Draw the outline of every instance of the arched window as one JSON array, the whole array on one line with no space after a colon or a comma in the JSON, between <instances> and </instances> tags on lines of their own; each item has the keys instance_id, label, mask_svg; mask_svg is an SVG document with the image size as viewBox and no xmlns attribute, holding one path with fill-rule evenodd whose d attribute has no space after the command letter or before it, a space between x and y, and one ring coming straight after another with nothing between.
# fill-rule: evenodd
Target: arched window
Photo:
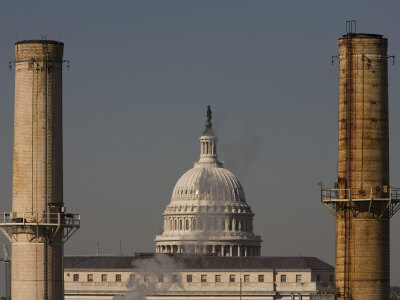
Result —
<instances>
[{"instance_id":1,"label":"arched window","mask_svg":"<svg viewBox=\"0 0 400 300\"><path fill-rule=\"evenodd\" d=\"M235 225L235 231L239 231L239 224L238 220L236 220Z\"/></svg>"},{"instance_id":2,"label":"arched window","mask_svg":"<svg viewBox=\"0 0 400 300\"><path fill-rule=\"evenodd\" d=\"M225 230L225 220L222 220L222 230Z\"/></svg>"},{"instance_id":3,"label":"arched window","mask_svg":"<svg viewBox=\"0 0 400 300\"><path fill-rule=\"evenodd\" d=\"M179 229L182 230L183 230L183 227L182 220L179 220Z\"/></svg>"},{"instance_id":4,"label":"arched window","mask_svg":"<svg viewBox=\"0 0 400 300\"><path fill-rule=\"evenodd\" d=\"M196 230L196 219L193 219L192 228L192 230Z\"/></svg>"},{"instance_id":5,"label":"arched window","mask_svg":"<svg viewBox=\"0 0 400 300\"><path fill-rule=\"evenodd\" d=\"M243 225L243 220L240 220L240 230L243 231L244 231L243 228L244 230Z\"/></svg>"},{"instance_id":6,"label":"arched window","mask_svg":"<svg viewBox=\"0 0 400 300\"><path fill-rule=\"evenodd\" d=\"M186 230L189 230L189 221L187 218L185 224L186 222Z\"/></svg>"},{"instance_id":7,"label":"arched window","mask_svg":"<svg viewBox=\"0 0 400 300\"><path fill-rule=\"evenodd\" d=\"M229 219L228 228L229 231L232 231L232 219Z\"/></svg>"},{"instance_id":8,"label":"arched window","mask_svg":"<svg viewBox=\"0 0 400 300\"><path fill-rule=\"evenodd\" d=\"M177 230L177 220L174 220L174 230Z\"/></svg>"}]
</instances>

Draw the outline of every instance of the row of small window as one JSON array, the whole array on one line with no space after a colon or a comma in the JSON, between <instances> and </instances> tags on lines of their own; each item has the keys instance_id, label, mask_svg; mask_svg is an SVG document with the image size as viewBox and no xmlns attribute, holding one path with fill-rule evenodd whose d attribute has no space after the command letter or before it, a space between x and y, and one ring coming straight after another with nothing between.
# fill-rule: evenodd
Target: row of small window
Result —
<instances>
[{"instance_id":1,"label":"row of small window","mask_svg":"<svg viewBox=\"0 0 400 300\"><path fill-rule=\"evenodd\" d=\"M174 274L172 276L172 282L179 282L180 275ZM193 276L189 273L186 277L186 282L193 282ZM287 276L283 273L280 277L280 282L287 282ZM87 274L87 282L93 282L93 274ZM101 282L107 282L107 274L101 274ZM121 274L115 274L115 282L121 282ZM243 278L243 282L250 282L250 275L246 274ZM207 275L202 273L201 278L201 282L207 282ZM229 282L235 282L236 277L233 273L229 277ZM296 282L302 282L302 275L297 273L296 278ZM73 281L78 282L79 280L79 274L73 274ZM221 275L217 274L219 275L215 275L215 282L221 282ZM264 275L260 274L258 277L258 282L264 282ZM159 274L158 278L158 282L164 282L164 276ZM143 278L144 282L150 282L150 276L146 275ZM317 275L317 282L321 281L320 275ZM333 275L330 275L330 282L333 282ZM130 275L131 280L134 280L134 275Z\"/></svg>"},{"instance_id":2,"label":"row of small window","mask_svg":"<svg viewBox=\"0 0 400 300\"><path fill-rule=\"evenodd\" d=\"M184 195L191 194L189 195L195 194L197 197L199 194L199 190L195 190L195 192L193 189L187 190L189 189L185 189L180 190L176 190L175 193L177 195L181 195L186 194ZM239 201L241 197L239 196L241 195L240 190L235 188L236 189L232 189L232 199L238 201ZM211 195L211 191L209 190L207 190L206 193L207 195Z\"/></svg>"},{"instance_id":3,"label":"row of small window","mask_svg":"<svg viewBox=\"0 0 400 300\"><path fill-rule=\"evenodd\" d=\"M179 282L180 280L180 276L176 274L175 274L173 275L172 276L172 282ZM193 275L191 274L187 274L186 277L186 282L193 282ZM235 282L236 280L236 275L231 274L230 276L229 274L229 282ZM201 283L202 282L207 282L207 276L206 274L202 274L200 278ZM250 275L244 275L243 281L246 282L250 282ZM259 276L258 274L258 282L264 282L264 275L260 274ZM215 282L221 282L221 275L217 274L219 275L215 275ZM158 282L164 282L164 276L159 274L158 278ZM150 282L150 276L144 276L143 279L144 282ZM132 275L131 278L133 277Z\"/></svg>"},{"instance_id":4,"label":"row of small window","mask_svg":"<svg viewBox=\"0 0 400 300\"><path fill-rule=\"evenodd\" d=\"M93 274L87 274L87 280L88 282L92 282L94 281ZM102 282L106 282L108 281L107 277L108 278L107 274L101 274L101 280ZM73 281L78 282L80 279L79 274L73 274ZM115 277L115 282L121 282L122 278L121 279L121 274L116 274Z\"/></svg>"},{"instance_id":5,"label":"row of small window","mask_svg":"<svg viewBox=\"0 0 400 300\"><path fill-rule=\"evenodd\" d=\"M235 231L252 232L252 225L251 220L225 219L223 219L218 222L218 219L202 220L198 220L198 223L194 218L190 223L189 219L185 219L183 224L183 219L179 219L179 227L178 224L178 219L169 219L169 225L167 219L165 224L169 226L169 230L201 230L205 229L212 230L226 230L226 227L230 231Z\"/></svg>"}]
</instances>

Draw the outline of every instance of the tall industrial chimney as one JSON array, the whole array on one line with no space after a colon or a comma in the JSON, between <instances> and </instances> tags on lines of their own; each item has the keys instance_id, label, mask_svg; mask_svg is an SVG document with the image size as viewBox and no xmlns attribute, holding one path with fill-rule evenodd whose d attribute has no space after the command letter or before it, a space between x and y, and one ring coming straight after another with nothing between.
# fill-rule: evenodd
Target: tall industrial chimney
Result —
<instances>
[{"instance_id":1,"label":"tall industrial chimney","mask_svg":"<svg viewBox=\"0 0 400 300\"><path fill-rule=\"evenodd\" d=\"M13 300L63 300L63 244L79 226L79 215L65 213L63 198L62 118L62 83L63 43L49 40L29 40L15 43L15 107L14 130L13 179L12 213L3 213L0 228L12 242L12 258L11 295Z\"/></svg>"},{"instance_id":2,"label":"tall industrial chimney","mask_svg":"<svg viewBox=\"0 0 400 300\"><path fill-rule=\"evenodd\" d=\"M322 189L322 201L336 217L336 255L335 278L338 299L371 300L389 300L390 276L390 264L389 221L399 208L399 190L389 186L389 138L388 105L387 39L378 34L358 34L349 32L339 39L339 105L338 148L338 177L334 189Z\"/></svg>"}]
</instances>

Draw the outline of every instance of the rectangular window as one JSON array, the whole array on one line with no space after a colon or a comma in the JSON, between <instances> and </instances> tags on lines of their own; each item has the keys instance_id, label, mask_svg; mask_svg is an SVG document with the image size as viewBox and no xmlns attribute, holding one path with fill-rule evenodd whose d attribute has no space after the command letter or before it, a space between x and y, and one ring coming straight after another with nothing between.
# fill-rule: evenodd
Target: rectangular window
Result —
<instances>
[{"instance_id":1,"label":"rectangular window","mask_svg":"<svg viewBox=\"0 0 400 300\"><path fill-rule=\"evenodd\" d=\"M334 280L334 276L332 275L330 275L330 282L333 282Z\"/></svg>"},{"instance_id":2,"label":"rectangular window","mask_svg":"<svg viewBox=\"0 0 400 300\"><path fill-rule=\"evenodd\" d=\"M317 282L320 282L321 281L321 277L318 273L317 278Z\"/></svg>"},{"instance_id":3,"label":"rectangular window","mask_svg":"<svg viewBox=\"0 0 400 300\"><path fill-rule=\"evenodd\" d=\"M244 282L250 282L250 275L244 275Z\"/></svg>"},{"instance_id":4,"label":"rectangular window","mask_svg":"<svg viewBox=\"0 0 400 300\"><path fill-rule=\"evenodd\" d=\"M185 281L189 282L192 282L192 276L193 275L189 274L186 276L187 280Z\"/></svg>"},{"instance_id":5,"label":"rectangular window","mask_svg":"<svg viewBox=\"0 0 400 300\"><path fill-rule=\"evenodd\" d=\"M215 275L215 282L221 282L221 275Z\"/></svg>"},{"instance_id":6,"label":"rectangular window","mask_svg":"<svg viewBox=\"0 0 400 300\"><path fill-rule=\"evenodd\" d=\"M102 274L101 277L101 281L103 282L107 282L107 274Z\"/></svg>"},{"instance_id":7,"label":"rectangular window","mask_svg":"<svg viewBox=\"0 0 400 300\"><path fill-rule=\"evenodd\" d=\"M296 276L296 282L301 282L301 276L302 275L298 274Z\"/></svg>"},{"instance_id":8,"label":"rectangular window","mask_svg":"<svg viewBox=\"0 0 400 300\"><path fill-rule=\"evenodd\" d=\"M89 282L93 282L93 274L88 274L87 277L87 281Z\"/></svg>"},{"instance_id":9,"label":"rectangular window","mask_svg":"<svg viewBox=\"0 0 400 300\"><path fill-rule=\"evenodd\" d=\"M150 276L148 275L144 275L143 280L145 282L150 282Z\"/></svg>"},{"instance_id":10,"label":"rectangular window","mask_svg":"<svg viewBox=\"0 0 400 300\"><path fill-rule=\"evenodd\" d=\"M135 275L134 274L130 274L130 282L134 282L135 280Z\"/></svg>"},{"instance_id":11,"label":"rectangular window","mask_svg":"<svg viewBox=\"0 0 400 300\"><path fill-rule=\"evenodd\" d=\"M73 281L77 282L78 280L79 282L79 274L73 274Z\"/></svg>"},{"instance_id":12,"label":"rectangular window","mask_svg":"<svg viewBox=\"0 0 400 300\"><path fill-rule=\"evenodd\" d=\"M115 276L116 279L116 282L121 282L121 274L116 274L116 278Z\"/></svg>"},{"instance_id":13,"label":"rectangular window","mask_svg":"<svg viewBox=\"0 0 400 300\"><path fill-rule=\"evenodd\" d=\"M281 275L281 282L286 282L286 275Z\"/></svg>"},{"instance_id":14,"label":"rectangular window","mask_svg":"<svg viewBox=\"0 0 400 300\"><path fill-rule=\"evenodd\" d=\"M231 282L235 282L235 275L230 275L229 280Z\"/></svg>"},{"instance_id":15,"label":"rectangular window","mask_svg":"<svg viewBox=\"0 0 400 300\"><path fill-rule=\"evenodd\" d=\"M258 282L264 282L264 275L258 275Z\"/></svg>"},{"instance_id":16,"label":"rectangular window","mask_svg":"<svg viewBox=\"0 0 400 300\"><path fill-rule=\"evenodd\" d=\"M172 277L172 282L178 282L179 280L179 275L175 274L173 274Z\"/></svg>"},{"instance_id":17,"label":"rectangular window","mask_svg":"<svg viewBox=\"0 0 400 300\"><path fill-rule=\"evenodd\" d=\"M203 275L205 274L201 275L201 282L207 282L207 275Z\"/></svg>"},{"instance_id":18,"label":"rectangular window","mask_svg":"<svg viewBox=\"0 0 400 300\"><path fill-rule=\"evenodd\" d=\"M161 273L158 277L158 282L164 282L164 275L162 274Z\"/></svg>"}]
</instances>

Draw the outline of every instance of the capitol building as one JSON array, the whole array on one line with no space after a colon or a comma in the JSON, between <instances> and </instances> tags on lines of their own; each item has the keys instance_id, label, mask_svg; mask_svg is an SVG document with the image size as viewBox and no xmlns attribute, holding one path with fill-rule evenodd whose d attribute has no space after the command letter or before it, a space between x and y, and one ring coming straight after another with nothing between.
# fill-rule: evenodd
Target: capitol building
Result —
<instances>
[{"instance_id":1,"label":"capitol building","mask_svg":"<svg viewBox=\"0 0 400 300\"><path fill-rule=\"evenodd\" d=\"M155 253L138 253L132 256L66 256L64 262L65 300L123 299L130 300L144 299L151 300L217 300L221 299L228 300L240 299L247 300L299 299L305 300L334 299L334 268L325 262L315 257L282 257L260 256L262 238L253 232L253 220L254 214L246 201L244 190L236 176L224 167L217 157L217 138L213 130L211 120L213 114L208 106L205 130L200 138L200 159L177 182L172 192L172 197L163 214L164 231L155 237Z\"/></svg>"},{"instance_id":2,"label":"capitol building","mask_svg":"<svg viewBox=\"0 0 400 300\"><path fill-rule=\"evenodd\" d=\"M261 238L253 233L253 221L254 213L246 202L244 190L235 175L223 167L223 163L217 160L217 138L212 128L210 107L208 106L206 127L200 139L200 159L194 163L194 167L186 172L177 182L172 193L171 201L164 211L164 230L162 234L156 236L155 240L157 253L180 253L213 254L217 256L260 256Z\"/></svg>"}]
</instances>

